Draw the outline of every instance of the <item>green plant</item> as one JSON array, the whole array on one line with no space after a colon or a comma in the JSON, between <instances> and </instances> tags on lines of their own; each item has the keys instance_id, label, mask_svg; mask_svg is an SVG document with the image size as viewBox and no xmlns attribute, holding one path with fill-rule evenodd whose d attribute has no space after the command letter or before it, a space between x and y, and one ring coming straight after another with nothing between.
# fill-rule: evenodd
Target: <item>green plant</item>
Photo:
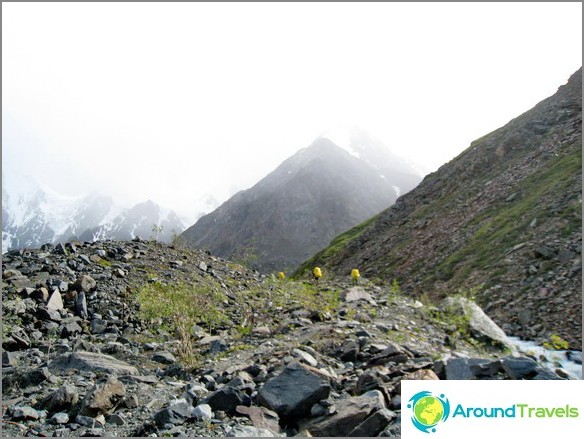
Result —
<instances>
[{"instance_id":1,"label":"green plant","mask_svg":"<svg viewBox=\"0 0 584 439\"><path fill-rule=\"evenodd\" d=\"M171 244L175 246L176 247L182 247L186 246L186 241L179 231L175 230L177 229L172 229L171 234Z\"/></svg>"},{"instance_id":2,"label":"green plant","mask_svg":"<svg viewBox=\"0 0 584 439\"><path fill-rule=\"evenodd\" d=\"M388 293L388 298L391 300L395 300L401 297L402 295L402 291L398 280L394 278L391 282Z\"/></svg>"},{"instance_id":3,"label":"green plant","mask_svg":"<svg viewBox=\"0 0 584 439\"><path fill-rule=\"evenodd\" d=\"M168 331L176 337L179 341L178 353L180 357L189 362L196 357L192 335L190 329L195 324L204 325L212 329L226 322L227 318L218 305L224 300L224 296L217 287L211 284L205 284L189 285L181 283L166 285L159 282L155 282L142 287L137 294L137 298L140 308L139 314L141 318L153 325L157 324L162 329Z\"/></svg>"},{"instance_id":4,"label":"green plant","mask_svg":"<svg viewBox=\"0 0 584 439\"><path fill-rule=\"evenodd\" d=\"M246 267L251 268L256 263L258 259L257 250L255 246L256 241L254 238L249 244L243 245L237 247L231 256L232 261Z\"/></svg>"},{"instance_id":5,"label":"green plant","mask_svg":"<svg viewBox=\"0 0 584 439\"><path fill-rule=\"evenodd\" d=\"M163 226L160 226L156 224L153 224L151 230L153 234L151 238L155 241L159 240L158 239L158 235L162 233L163 231Z\"/></svg>"},{"instance_id":6,"label":"green plant","mask_svg":"<svg viewBox=\"0 0 584 439\"><path fill-rule=\"evenodd\" d=\"M569 349L569 342L561 338L560 336L556 334L552 334L547 341L543 342L542 345L545 348L551 350L565 350Z\"/></svg>"}]
</instances>

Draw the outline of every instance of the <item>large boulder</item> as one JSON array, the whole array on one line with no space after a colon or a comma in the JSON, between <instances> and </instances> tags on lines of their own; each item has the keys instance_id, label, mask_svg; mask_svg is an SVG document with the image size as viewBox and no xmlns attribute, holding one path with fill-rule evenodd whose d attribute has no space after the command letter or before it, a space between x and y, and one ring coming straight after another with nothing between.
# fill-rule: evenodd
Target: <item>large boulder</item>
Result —
<instances>
[{"instance_id":1,"label":"large boulder","mask_svg":"<svg viewBox=\"0 0 584 439\"><path fill-rule=\"evenodd\" d=\"M280 417L291 418L304 416L309 414L312 406L321 400L327 398L330 392L331 388L328 381L317 375L298 363L294 362L285 367L280 374L268 380L259 391L257 396L259 403L275 411Z\"/></svg>"},{"instance_id":2,"label":"large boulder","mask_svg":"<svg viewBox=\"0 0 584 439\"><path fill-rule=\"evenodd\" d=\"M474 302L463 297L448 297L441 302L440 307L443 311L467 317L470 332L473 337L481 342L499 349L515 350L514 346L502 329L488 317L480 307Z\"/></svg>"}]
</instances>

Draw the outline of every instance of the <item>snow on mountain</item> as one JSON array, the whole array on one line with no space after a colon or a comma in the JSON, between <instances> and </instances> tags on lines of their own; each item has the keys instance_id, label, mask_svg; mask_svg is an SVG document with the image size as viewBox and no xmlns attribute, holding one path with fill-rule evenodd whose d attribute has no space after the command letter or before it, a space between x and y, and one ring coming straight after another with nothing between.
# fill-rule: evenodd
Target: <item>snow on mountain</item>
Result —
<instances>
[{"instance_id":1,"label":"snow on mountain","mask_svg":"<svg viewBox=\"0 0 584 439\"><path fill-rule=\"evenodd\" d=\"M111 197L95 193L80 197L65 196L28 176L11 175L9 179L5 179L3 174L2 216L2 252L19 248L34 248L46 243L65 242L74 239L92 240L113 239L131 239L137 236L144 238L155 237L162 241L169 241L184 230L185 226L174 211L162 207L151 201L143 202L131 207L114 204ZM153 225L157 226L161 230L154 230Z\"/></svg>"}]
</instances>

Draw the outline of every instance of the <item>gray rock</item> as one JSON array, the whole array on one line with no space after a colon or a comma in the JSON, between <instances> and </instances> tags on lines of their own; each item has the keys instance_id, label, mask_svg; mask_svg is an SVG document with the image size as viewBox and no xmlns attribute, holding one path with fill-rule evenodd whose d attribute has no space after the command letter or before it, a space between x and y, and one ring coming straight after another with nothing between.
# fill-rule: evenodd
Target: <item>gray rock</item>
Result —
<instances>
[{"instance_id":1,"label":"gray rock","mask_svg":"<svg viewBox=\"0 0 584 439\"><path fill-rule=\"evenodd\" d=\"M349 340L344 343L342 350L339 358L343 361L354 361L356 360L360 350L359 344L353 340Z\"/></svg>"},{"instance_id":2,"label":"gray rock","mask_svg":"<svg viewBox=\"0 0 584 439\"><path fill-rule=\"evenodd\" d=\"M90 332L93 334L100 334L104 333L107 328L107 321L100 318L95 318L91 320L90 325Z\"/></svg>"},{"instance_id":3,"label":"gray rock","mask_svg":"<svg viewBox=\"0 0 584 439\"><path fill-rule=\"evenodd\" d=\"M78 295L77 297L76 304L76 310L78 315L83 319L87 319L88 317L87 302L85 294L82 290Z\"/></svg>"},{"instance_id":4,"label":"gray rock","mask_svg":"<svg viewBox=\"0 0 584 439\"><path fill-rule=\"evenodd\" d=\"M193 413L193 417L199 420L206 421L210 421L213 417L213 412L211 406L207 404L199 404L194 408Z\"/></svg>"},{"instance_id":5,"label":"gray rock","mask_svg":"<svg viewBox=\"0 0 584 439\"><path fill-rule=\"evenodd\" d=\"M193 418L195 409L186 399L183 398L171 401L167 407L157 412L154 416L154 420L159 427L163 427L167 424L177 425L181 425L189 419Z\"/></svg>"},{"instance_id":6,"label":"gray rock","mask_svg":"<svg viewBox=\"0 0 584 439\"><path fill-rule=\"evenodd\" d=\"M469 328L472 336L482 342L487 343L500 349L507 349L512 351L516 350L513 344L507 337L503 330L491 320L477 304L463 297L447 297L441 304L441 308L449 312L456 313L462 315L468 316L469 320Z\"/></svg>"},{"instance_id":7,"label":"gray rock","mask_svg":"<svg viewBox=\"0 0 584 439\"><path fill-rule=\"evenodd\" d=\"M244 406L238 406L236 409L237 413L248 416L252 422L253 426L275 432L280 432L279 417L277 413L264 407L252 406L248 407Z\"/></svg>"},{"instance_id":8,"label":"gray rock","mask_svg":"<svg viewBox=\"0 0 584 439\"><path fill-rule=\"evenodd\" d=\"M73 289L79 292L86 292L86 293L90 292L97 287L97 282L91 276L87 275L80 275L77 279L73 285Z\"/></svg>"},{"instance_id":9,"label":"gray rock","mask_svg":"<svg viewBox=\"0 0 584 439\"><path fill-rule=\"evenodd\" d=\"M15 408L12 415L13 419L21 420L37 420L41 418L41 413L33 408L28 406L19 407Z\"/></svg>"},{"instance_id":10,"label":"gray rock","mask_svg":"<svg viewBox=\"0 0 584 439\"><path fill-rule=\"evenodd\" d=\"M476 371L476 366L483 364L488 364L492 360L484 359L449 358L444 367L445 378L448 380L473 380L477 378L473 372L473 367Z\"/></svg>"},{"instance_id":11,"label":"gray rock","mask_svg":"<svg viewBox=\"0 0 584 439\"><path fill-rule=\"evenodd\" d=\"M106 417L106 423L118 426L122 426L126 425L126 423L125 418L118 414L113 413L115 414L111 414Z\"/></svg>"},{"instance_id":12,"label":"gray rock","mask_svg":"<svg viewBox=\"0 0 584 439\"><path fill-rule=\"evenodd\" d=\"M107 414L114 410L121 401L126 396L126 390L124 384L114 377L110 376L105 383L96 384L90 389L80 404L79 414L94 417L102 414Z\"/></svg>"},{"instance_id":13,"label":"gray rock","mask_svg":"<svg viewBox=\"0 0 584 439\"><path fill-rule=\"evenodd\" d=\"M528 379L535 377L538 373L540 368L537 362L527 357L506 357L501 360L502 367L511 380Z\"/></svg>"},{"instance_id":14,"label":"gray rock","mask_svg":"<svg viewBox=\"0 0 584 439\"><path fill-rule=\"evenodd\" d=\"M58 412L60 413L56 413L51 417L50 422L54 424L67 424L69 421L69 416L68 414L63 412Z\"/></svg>"},{"instance_id":15,"label":"gray rock","mask_svg":"<svg viewBox=\"0 0 584 439\"><path fill-rule=\"evenodd\" d=\"M302 350L295 348L292 351L292 356L305 363L310 365L311 366L315 367L318 365L318 361L310 354Z\"/></svg>"},{"instance_id":16,"label":"gray rock","mask_svg":"<svg viewBox=\"0 0 584 439\"><path fill-rule=\"evenodd\" d=\"M236 412L236 407L240 405L249 406L251 405L251 398L246 394L238 389L226 386L217 390L203 399L201 403L209 405L213 411L223 411L231 415Z\"/></svg>"},{"instance_id":17,"label":"gray rock","mask_svg":"<svg viewBox=\"0 0 584 439\"><path fill-rule=\"evenodd\" d=\"M355 286L343 291L341 294L341 299L346 302L352 302L362 300L369 302L372 302L373 300L372 296L367 292L366 292L364 288Z\"/></svg>"},{"instance_id":18,"label":"gray rock","mask_svg":"<svg viewBox=\"0 0 584 439\"><path fill-rule=\"evenodd\" d=\"M47 303L47 307L46 307L48 311L58 311L63 310L64 306L63 302L62 297L59 291L54 291L51 295Z\"/></svg>"},{"instance_id":19,"label":"gray rock","mask_svg":"<svg viewBox=\"0 0 584 439\"><path fill-rule=\"evenodd\" d=\"M2 353L2 366L6 366L11 367L16 366L18 363L18 357L16 353L3 350Z\"/></svg>"},{"instance_id":20,"label":"gray rock","mask_svg":"<svg viewBox=\"0 0 584 439\"><path fill-rule=\"evenodd\" d=\"M582 352L580 351L568 351L566 354L567 359L581 365L582 363Z\"/></svg>"},{"instance_id":21,"label":"gray rock","mask_svg":"<svg viewBox=\"0 0 584 439\"><path fill-rule=\"evenodd\" d=\"M81 327L77 322L76 320L70 320L68 321L63 321L60 328L61 328L61 338L68 338L82 332L82 328Z\"/></svg>"},{"instance_id":22,"label":"gray rock","mask_svg":"<svg viewBox=\"0 0 584 439\"><path fill-rule=\"evenodd\" d=\"M160 351L158 352L157 352L153 355L152 360L163 364L167 364L167 365L176 363L176 357L171 353L167 351Z\"/></svg>"},{"instance_id":23,"label":"gray rock","mask_svg":"<svg viewBox=\"0 0 584 439\"><path fill-rule=\"evenodd\" d=\"M226 437L279 437L279 435L274 433L271 431L263 428L259 428L248 426L241 425L237 425L230 428L226 433Z\"/></svg>"},{"instance_id":24,"label":"gray rock","mask_svg":"<svg viewBox=\"0 0 584 439\"><path fill-rule=\"evenodd\" d=\"M388 409L382 409L375 412L348 434L349 437L374 437L379 435L391 422L397 415L396 413Z\"/></svg>"},{"instance_id":25,"label":"gray rock","mask_svg":"<svg viewBox=\"0 0 584 439\"><path fill-rule=\"evenodd\" d=\"M138 375L138 370L134 367L122 361L108 355L96 353L80 351L61 355L54 360L50 362L48 366L50 371L61 372L76 369L82 371L103 372L108 374L119 375L125 374L132 375Z\"/></svg>"},{"instance_id":26,"label":"gray rock","mask_svg":"<svg viewBox=\"0 0 584 439\"><path fill-rule=\"evenodd\" d=\"M321 377L313 373L298 363L291 363L283 369L279 375L268 380L260 389L257 396L258 401L263 405L275 411L280 417L301 417L309 414L312 406L321 400L327 398L330 392L331 388L328 382Z\"/></svg>"},{"instance_id":27,"label":"gray rock","mask_svg":"<svg viewBox=\"0 0 584 439\"><path fill-rule=\"evenodd\" d=\"M301 424L301 430L307 430L314 436L345 436L362 425L363 421L373 413L385 408L384 398L381 392L374 390L360 396L342 399L335 402L337 410L332 416L325 416L311 419ZM371 422L368 428L373 429L377 423L381 423L383 419L378 419ZM366 425L361 428L365 429Z\"/></svg>"},{"instance_id":28,"label":"gray rock","mask_svg":"<svg viewBox=\"0 0 584 439\"><path fill-rule=\"evenodd\" d=\"M40 302L46 303L48 301L49 297L49 292L46 287L42 287L35 290L30 294L30 298L31 298Z\"/></svg>"},{"instance_id":29,"label":"gray rock","mask_svg":"<svg viewBox=\"0 0 584 439\"><path fill-rule=\"evenodd\" d=\"M76 387L72 385L64 385L48 396L43 404L45 410L50 413L65 411L69 411L78 402L79 398L78 392Z\"/></svg>"}]
</instances>

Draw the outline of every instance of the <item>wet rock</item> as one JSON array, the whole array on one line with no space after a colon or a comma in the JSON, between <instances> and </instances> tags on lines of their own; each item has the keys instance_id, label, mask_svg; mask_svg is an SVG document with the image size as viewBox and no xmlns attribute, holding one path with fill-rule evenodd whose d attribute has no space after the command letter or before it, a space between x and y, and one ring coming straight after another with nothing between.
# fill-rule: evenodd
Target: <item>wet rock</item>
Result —
<instances>
[{"instance_id":1,"label":"wet rock","mask_svg":"<svg viewBox=\"0 0 584 439\"><path fill-rule=\"evenodd\" d=\"M501 362L502 367L510 379L516 380L533 378L539 373L540 368L537 362L527 357L504 357Z\"/></svg>"},{"instance_id":2,"label":"wet rock","mask_svg":"<svg viewBox=\"0 0 584 439\"><path fill-rule=\"evenodd\" d=\"M581 365L582 363L582 352L580 351L568 351L566 354L566 355L569 360Z\"/></svg>"},{"instance_id":3,"label":"wet rock","mask_svg":"<svg viewBox=\"0 0 584 439\"><path fill-rule=\"evenodd\" d=\"M298 363L292 363L286 366L280 374L270 379L260 388L257 398L261 404L275 411L281 417L301 417L309 414L311 406L322 399L328 398L331 388L329 383L321 377L313 373Z\"/></svg>"}]
</instances>

